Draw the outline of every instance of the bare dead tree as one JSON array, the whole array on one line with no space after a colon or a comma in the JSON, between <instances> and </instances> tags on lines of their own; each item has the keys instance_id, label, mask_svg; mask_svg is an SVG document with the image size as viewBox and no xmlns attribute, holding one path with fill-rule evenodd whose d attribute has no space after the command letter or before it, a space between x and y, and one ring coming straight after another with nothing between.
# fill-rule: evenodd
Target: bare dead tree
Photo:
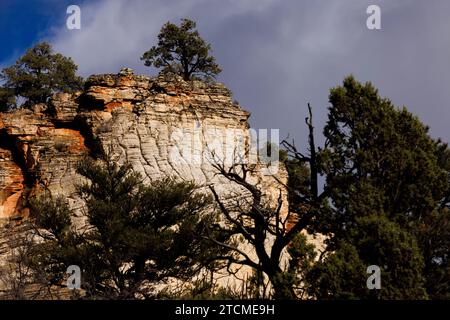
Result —
<instances>
[{"instance_id":1,"label":"bare dead tree","mask_svg":"<svg viewBox=\"0 0 450 320\"><path fill-rule=\"evenodd\" d=\"M29 260L31 251L35 244L35 240L32 231L32 227L28 222L23 225L15 227L9 234L5 235L6 241L4 245L7 247L8 252L5 256L4 260L0 269L0 299L19 300L52 299L55 298L55 293L51 286L42 274L30 267Z\"/></svg>"},{"instance_id":2,"label":"bare dead tree","mask_svg":"<svg viewBox=\"0 0 450 320\"><path fill-rule=\"evenodd\" d=\"M270 205L264 198L262 188L249 180L256 171L255 166L241 163L234 163L228 166L223 163L216 162L213 165L221 176L243 188L250 197L240 197L231 199L231 203L219 195L214 186L209 187L212 193L225 222L223 225L217 225L210 227L223 234L241 236L253 248L256 255L256 259L249 256L241 247L206 236L216 245L229 249L234 255L220 256L213 259L227 260L229 266L234 264L247 266L252 268L257 272L264 273L270 281L273 288L275 299L292 299L296 297L294 286L283 276L285 271L282 267L282 255L296 235L307 228L319 211L321 204L326 196L325 192L319 193L318 179L319 171L317 160L317 152L314 139L314 128L312 122L312 111L308 103L309 116L305 119L309 130L309 155L305 155L298 151L294 143L286 141L282 142L288 153L300 163L308 165L310 170L309 191L302 199L303 205L296 213L288 209L286 214L282 214L283 203L282 190L280 189L276 205ZM283 188L288 188L287 184L282 184ZM267 243L272 243L268 248Z\"/></svg>"}]
</instances>

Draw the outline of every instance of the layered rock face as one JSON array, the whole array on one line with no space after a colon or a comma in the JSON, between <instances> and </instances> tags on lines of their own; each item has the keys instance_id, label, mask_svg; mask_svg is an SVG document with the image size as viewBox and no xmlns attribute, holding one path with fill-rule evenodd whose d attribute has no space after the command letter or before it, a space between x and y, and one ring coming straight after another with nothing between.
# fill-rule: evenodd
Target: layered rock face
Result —
<instances>
[{"instance_id":1,"label":"layered rock face","mask_svg":"<svg viewBox=\"0 0 450 320\"><path fill-rule=\"evenodd\" d=\"M0 150L0 161L4 164L0 168L0 209L0 219L27 217L26 203L30 197L40 194L45 190L70 195L73 191L74 167L76 163L87 150L84 141L83 135L76 129L60 127L46 113L47 107L43 105L36 105L33 110L19 110L14 112L1 114L0 128L2 143Z\"/></svg>"},{"instance_id":2,"label":"layered rock face","mask_svg":"<svg viewBox=\"0 0 450 320\"><path fill-rule=\"evenodd\" d=\"M241 196L242 189L217 174L217 163L227 166L242 161L257 167L251 178L256 185L260 183L268 198L278 197L280 190L286 195L278 180L286 181L286 171L277 166L277 175L269 174L266 167L258 161L255 144L251 144L248 121L249 113L232 102L231 93L222 84L197 81L186 82L177 77L163 78L151 78L134 75L131 70L126 69L115 75L96 75L88 78L84 92L75 94L56 94L47 105L36 105L33 110L21 110L0 114L0 220L27 216L26 203L28 199L46 190L54 194L63 194L75 203L74 186L81 179L75 172L75 165L82 157L104 151L114 154L120 162L128 162L149 181L166 176L172 176L185 180L193 180L202 188L213 185L220 195Z\"/></svg>"},{"instance_id":3,"label":"layered rock face","mask_svg":"<svg viewBox=\"0 0 450 320\"><path fill-rule=\"evenodd\" d=\"M55 94L47 105L36 105L32 110L22 109L0 114L0 245L7 226L15 226L28 216L27 202L46 191L54 195L62 194L75 209L83 205L75 192L75 185L82 181L82 177L76 174L76 163L86 156L94 157L101 152L109 153L120 163L127 162L148 181L168 176L196 182L200 192L209 192L209 186L213 186L219 195L227 199L246 198L246 193L243 188L218 174L217 165L228 168L232 165L244 163L252 166L253 170L248 180L263 191L263 197L276 207L281 193L283 204L282 213L287 211L287 193L283 185L287 182L287 174L284 168L276 163L269 166L260 162L257 155L257 148L249 132L248 118L250 114L232 101L231 93L223 84L198 81L186 82L176 76L151 78L134 75L130 69L124 69L119 74L95 75L87 79L84 91L74 94ZM6 253L9 249L0 247L0 262L1 252Z\"/></svg>"},{"instance_id":4,"label":"layered rock face","mask_svg":"<svg viewBox=\"0 0 450 320\"><path fill-rule=\"evenodd\" d=\"M22 195L24 187L24 179L21 168L14 162L12 153L8 150L0 149L0 199L0 219L4 218L13 217L16 213L20 213L22 210Z\"/></svg>"}]
</instances>

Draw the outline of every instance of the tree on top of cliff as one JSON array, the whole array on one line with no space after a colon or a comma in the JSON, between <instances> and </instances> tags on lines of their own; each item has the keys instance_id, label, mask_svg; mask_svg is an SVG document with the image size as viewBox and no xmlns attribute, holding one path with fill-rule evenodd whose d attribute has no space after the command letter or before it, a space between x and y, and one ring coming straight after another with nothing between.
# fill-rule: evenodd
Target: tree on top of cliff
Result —
<instances>
[{"instance_id":1,"label":"tree on top of cliff","mask_svg":"<svg viewBox=\"0 0 450 320\"><path fill-rule=\"evenodd\" d=\"M214 57L209 55L211 45L207 43L200 36L196 29L196 23L188 19L182 19L181 25L178 26L168 21L162 28L158 36L158 45L153 47L142 55L141 60L144 60L146 66L153 66L157 68L163 68L161 72L168 73L172 73L180 75L187 81L191 79L193 75L208 77L213 77L222 71L216 62Z\"/></svg>"},{"instance_id":2,"label":"tree on top of cliff","mask_svg":"<svg viewBox=\"0 0 450 320\"><path fill-rule=\"evenodd\" d=\"M0 79L4 81L0 96L0 103L9 102L9 108L13 103L12 96L25 98L25 106L30 106L37 103L46 103L48 99L53 93L60 92L72 92L81 89L83 83L82 78L76 75L77 66L70 57L66 57L59 53L54 53L50 44L45 42L42 42L31 48L11 66L3 69L0 74Z\"/></svg>"}]
</instances>

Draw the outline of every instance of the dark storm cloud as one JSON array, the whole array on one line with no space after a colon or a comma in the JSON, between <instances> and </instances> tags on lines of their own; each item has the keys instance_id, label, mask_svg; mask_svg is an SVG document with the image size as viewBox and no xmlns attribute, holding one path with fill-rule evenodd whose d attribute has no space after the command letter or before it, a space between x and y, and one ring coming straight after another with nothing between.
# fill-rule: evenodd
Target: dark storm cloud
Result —
<instances>
[{"instance_id":1,"label":"dark storm cloud","mask_svg":"<svg viewBox=\"0 0 450 320\"><path fill-rule=\"evenodd\" d=\"M213 46L213 53L224 70L219 79L229 87L243 107L252 112L251 123L256 128L280 128L282 138L289 134L300 142L306 141L304 121L307 102L311 102L315 111L316 127L320 130L326 119L327 99L329 88L340 84L345 76L352 73L361 81L372 81L382 95L390 98L399 106L405 105L431 127L431 134L450 142L450 131L447 125L450 115L450 2L445 0L423 1L353 1L291 1L259 0L125 1L100 1L82 6L82 30L68 31L62 26L52 31L50 37L56 49L74 58L84 76L95 73L115 73L123 66L133 67L139 74L155 72L145 67L139 59L142 53L155 43L156 36L162 24L168 20L176 22L183 17L190 17L197 21L200 32ZM370 3L381 6L382 30L371 31L366 28L366 8Z\"/></svg>"}]
</instances>

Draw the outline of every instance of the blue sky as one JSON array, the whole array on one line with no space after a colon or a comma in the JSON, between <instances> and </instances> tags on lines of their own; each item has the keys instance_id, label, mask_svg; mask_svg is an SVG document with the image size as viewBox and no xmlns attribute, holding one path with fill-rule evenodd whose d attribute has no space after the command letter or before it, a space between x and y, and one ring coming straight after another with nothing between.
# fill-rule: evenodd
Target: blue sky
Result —
<instances>
[{"instance_id":1,"label":"blue sky","mask_svg":"<svg viewBox=\"0 0 450 320\"><path fill-rule=\"evenodd\" d=\"M65 22L65 11L68 5L74 1L68 0L0 0L0 38L2 42L0 53L0 64L9 63L11 59L16 59L25 50L36 42L48 36L48 31L54 26Z\"/></svg>"},{"instance_id":2,"label":"blue sky","mask_svg":"<svg viewBox=\"0 0 450 320\"><path fill-rule=\"evenodd\" d=\"M295 137L299 145L307 141L304 123L307 101L312 103L318 134L326 121L329 89L340 84L345 76L351 73L360 81L370 81L398 106L406 106L431 128L431 135L450 142L450 0L423 1L419 0L163 0L97 0L91 1L67 0L0 0L0 67L12 64L30 45L45 39L53 44L55 50L73 58L78 65L80 74L85 77L96 73L117 73L121 67L130 67L140 74L154 75L154 71L144 66L138 57L155 43L157 34L162 24L168 20L176 22L183 17L189 17L197 21L200 34L213 45L213 53L223 70L218 80L226 84L243 107L251 112L251 125L256 128L280 129L282 139L288 135ZM79 4L82 14L82 30L67 30L65 26L66 9L69 4ZM366 7L374 3L381 7L382 30L371 31L366 28Z\"/></svg>"}]
</instances>

